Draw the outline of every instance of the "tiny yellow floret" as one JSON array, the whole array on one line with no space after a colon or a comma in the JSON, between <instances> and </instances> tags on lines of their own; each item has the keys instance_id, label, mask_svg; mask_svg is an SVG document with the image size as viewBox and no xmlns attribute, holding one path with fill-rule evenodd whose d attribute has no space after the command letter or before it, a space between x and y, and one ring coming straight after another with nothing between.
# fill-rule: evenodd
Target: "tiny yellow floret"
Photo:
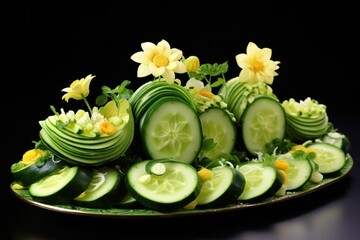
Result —
<instances>
[{"instance_id":1,"label":"tiny yellow floret","mask_svg":"<svg viewBox=\"0 0 360 240\"><path fill-rule=\"evenodd\" d=\"M275 167L276 169L286 171L284 172L288 171L289 165L287 161L282 159L277 159L275 162Z\"/></svg>"},{"instance_id":2,"label":"tiny yellow floret","mask_svg":"<svg viewBox=\"0 0 360 240\"><path fill-rule=\"evenodd\" d=\"M201 182L205 182L212 179L213 175L213 174L211 170L204 167L203 167L198 171L198 175L201 181Z\"/></svg>"},{"instance_id":3,"label":"tiny yellow floret","mask_svg":"<svg viewBox=\"0 0 360 240\"><path fill-rule=\"evenodd\" d=\"M312 148L308 148L302 145L295 145L297 146L293 146L290 151L290 153L292 153L298 150L303 150L301 151L309 153L311 152L315 152L313 153L317 154L317 150Z\"/></svg>"},{"instance_id":4,"label":"tiny yellow floret","mask_svg":"<svg viewBox=\"0 0 360 240\"><path fill-rule=\"evenodd\" d=\"M109 122L105 121L101 123L100 128L101 133L105 134L110 135L114 134L116 131L116 127L114 126L115 125Z\"/></svg>"},{"instance_id":5,"label":"tiny yellow floret","mask_svg":"<svg viewBox=\"0 0 360 240\"><path fill-rule=\"evenodd\" d=\"M43 150L39 149L32 149L30 150L29 150L24 153L21 161L25 164L33 164L38 159L44 155L46 153Z\"/></svg>"},{"instance_id":6,"label":"tiny yellow floret","mask_svg":"<svg viewBox=\"0 0 360 240\"><path fill-rule=\"evenodd\" d=\"M200 91L199 89L199 94L202 96L209 98L213 98L215 96L212 92L204 90L205 89L201 89Z\"/></svg>"}]
</instances>

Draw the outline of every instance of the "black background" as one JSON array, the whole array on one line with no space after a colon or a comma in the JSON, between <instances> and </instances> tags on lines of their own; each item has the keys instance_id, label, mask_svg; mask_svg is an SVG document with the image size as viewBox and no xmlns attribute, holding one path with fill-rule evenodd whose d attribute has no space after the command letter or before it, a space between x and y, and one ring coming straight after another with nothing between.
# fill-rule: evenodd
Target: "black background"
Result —
<instances>
[{"instance_id":1,"label":"black background","mask_svg":"<svg viewBox=\"0 0 360 240\"><path fill-rule=\"evenodd\" d=\"M134 89L151 78L136 78L138 64L129 59L132 54L141 50L141 43L146 41L157 43L163 39L167 40L173 48L182 49L184 56L197 55L203 63L228 62L230 67L226 77L231 78L237 76L240 69L235 62L235 55L246 52L246 47L249 41L255 42L260 48L268 47L272 49L272 60L280 61L279 76L275 77L272 87L277 96L282 100L293 98L300 100L310 97L326 105L329 118L336 126L338 117L354 122L359 116L359 61L358 12L354 2L346 1L194 1L184 1L116 1L111 3L99 2L80 4L63 4L59 1L50 1L46 3L10 3L2 9L2 40L4 62L2 80L2 98L1 125L5 134L2 142L1 177L1 184L6 190L12 180L10 176L10 165L20 160L24 152L33 147L33 140L38 140L39 122L51 114L50 105L54 105L58 110L61 106L66 109L85 106L71 99L68 103L60 99L64 93L60 91L74 80L90 74L96 75L90 86L90 102L94 105L94 98L99 94L101 85L114 87L127 78ZM353 138L357 138L358 129L342 129Z\"/></svg>"}]
</instances>

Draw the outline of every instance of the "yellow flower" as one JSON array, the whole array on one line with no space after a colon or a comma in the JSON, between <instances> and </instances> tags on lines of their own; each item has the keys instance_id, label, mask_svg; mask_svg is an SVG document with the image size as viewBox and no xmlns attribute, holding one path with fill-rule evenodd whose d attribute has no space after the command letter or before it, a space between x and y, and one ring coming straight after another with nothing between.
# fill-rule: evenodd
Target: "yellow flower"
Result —
<instances>
[{"instance_id":1,"label":"yellow flower","mask_svg":"<svg viewBox=\"0 0 360 240\"><path fill-rule=\"evenodd\" d=\"M211 170L204 167L203 167L198 171L198 175L201 181L201 182L205 182L212 179L213 175L213 172Z\"/></svg>"},{"instance_id":2,"label":"yellow flower","mask_svg":"<svg viewBox=\"0 0 360 240\"><path fill-rule=\"evenodd\" d=\"M171 48L169 43L165 40L161 40L156 46L154 43L149 42L145 42L141 44L142 51L137 52L131 56L132 60L140 64L137 71L137 77L143 77L147 76L151 74L155 77L159 77L161 76L167 81L171 83L175 82L175 73L184 73L187 71L186 67L184 63L180 61L183 55L182 51L175 48Z\"/></svg>"},{"instance_id":3,"label":"yellow flower","mask_svg":"<svg viewBox=\"0 0 360 240\"><path fill-rule=\"evenodd\" d=\"M304 146L305 145L297 145L293 146L289 152L292 153L298 150L302 150L302 151L307 153L314 152L316 154L317 154L317 150L313 148L309 148Z\"/></svg>"},{"instance_id":4,"label":"yellow flower","mask_svg":"<svg viewBox=\"0 0 360 240\"><path fill-rule=\"evenodd\" d=\"M67 92L67 93L63 95L62 99L66 99L65 100L67 103L71 97L72 98L76 100L81 100L86 98L89 94L89 87L91 80L96 76L94 76L90 74L85 78L83 78L79 80L74 80L69 87L62 89L63 92Z\"/></svg>"},{"instance_id":5,"label":"yellow flower","mask_svg":"<svg viewBox=\"0 0 360 240\"><path fill-rule=\"evenodd\" d=\"M270 85L273 83L274 76L279 75L275 72L279 67L280 61L271 61L272 50L268 48L263 48L261 49L254 43L250 41L247 47L246 54L242 53L235 56L238 65L241 69L239 76L239 82L248 82L254 84L260 82L264 82Z\"/></svg>"},{"instance_id":6,"label":"yellow flower","mask_svg":"<svg viewBox=\"0 0 360 240\"><path fill-rule=\"evenodd\" d=\"M115 133L116 131L116 127L112 123L104 121L100 125L100 132L104 134L111 135Z\"/></svg>"},{"instance_id":7,"label":"yellow flower","mask_svg":"<svg viewBox=\"0 0 360 240\"><path fill-rule=\"evenodd\" d=\"M288 162L285 160L281 159L277 159L275 162L275 168L279 170L282 170L286 172L288 170L289 166Z\"/></svg>"},{"instance_id":8,"label":"yellow flower","mask_svg":"<svg viewBox=\"0 0 360 240\"><path fill-rule=\"evenodd\" d=\"M32 149L27 151L23 154L22 159L21 161L25 164L32 164L37 161L40 157L41 157L46 153L43 150L39 149Z\"/></svg>"},{"instance_id":9,"label":"yellow flower","mask_svg":"<svg viewBox=\"0 0 360 240\"><path fill-rule=\"evenodd\" d=\"M220 96L216 95L212 92L211 86L207 84L206 87L203 82L194 78L190 78L186 83L185 88L188 89L191 94L196 102L198 112L204 112L208 107L213 106L218 106L224 108L226 108L226 104L222 99Z\"/></svg>"}]
</instances>

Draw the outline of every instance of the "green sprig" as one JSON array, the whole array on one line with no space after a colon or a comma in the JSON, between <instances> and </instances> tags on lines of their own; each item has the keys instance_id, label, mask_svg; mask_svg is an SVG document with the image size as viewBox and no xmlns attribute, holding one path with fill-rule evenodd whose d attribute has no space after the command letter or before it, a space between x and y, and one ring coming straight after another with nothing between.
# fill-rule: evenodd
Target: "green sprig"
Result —
<instances>
[{"instance_id":1,"label":"green sprig","mask_svg":"<svg viewBox=\"0 0 360 240\"><path fill-rule=\"evenodd\" d=\"M195 78L200 81L205 80L207 84L208 84L212 87L218 87L224 85L226 82L225 78L225 74L228 70L228 63L227 61L221 64L216 63L212 64L206 63L208 64L202 64L196 72L193 72L189 73L189 76ZM215 82L212 82L212 77L217 77L215 76L219 76Z\"/></svg>"},{"instance_id":2,"label":"green sprig","mask_svg":"<svg viewBox=\"0 0 360 240\"><path fill-rule=\"evenodd\" d=\"M119 109L119 102L121 98L129 99L132 94L133 94L133 90L126 88L131 82L128 80L124 80L122 83L113 89L107 86L102 86L102 94L97 97L96 100L96 105L101 106L105 105L109 100L110 99L114 100L115 103L117 108Z\"/></svg>"}]
</instances>

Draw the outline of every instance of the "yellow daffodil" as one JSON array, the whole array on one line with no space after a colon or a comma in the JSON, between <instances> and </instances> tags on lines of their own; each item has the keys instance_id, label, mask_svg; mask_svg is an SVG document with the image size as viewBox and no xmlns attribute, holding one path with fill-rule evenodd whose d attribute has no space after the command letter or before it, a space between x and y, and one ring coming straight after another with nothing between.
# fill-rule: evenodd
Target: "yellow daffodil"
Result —
<instances>
[{"instance_id":1,"label":"yellow daffodil","mask_svg":"<svg viewBox=\"0 0 360 240\"><path fill-rule=\"evenodd\" d=\"M156 46L154 43L149 42L145 42L141 44L142 51L137 52L131 56L132 60L140 64L137 71L137 77L143 77L147 76L151 74L155 77L163 77L167 81L171 83L175 82L175 73L186 73L187 69L184 63L180 61L183 55L182 51L175 48L171 48L169 43L165 40L161 40Z\"/></svg>"},{"instance_id":2,"label":"yellow daffodil","mask_svg":"<svg viewBox=\"0 0 360 240\"><path fill-rule=\"evenodd\" d=\"M74 80L69 87L62 89L63 92L68 92L64 95L63 95L62 99L66 99L65 100L67 103L71 97L72 98L76 100L81 100L85 98L89 95L89 87L91 80L96 76L94 76L90 74L88 76L79 80Z\"/></svg>"},{"instance_id":3,"label":"yellow daffodil","mask_svg":"<svg viewBox=\"0 0 360 240\"><path fill-rule=\"evenodd\" d=\"M255 43L249 42L246 50L246 54L242 53L235 56L238 65L241 69L239 76L239 81L244 82L248 82L254 84L260 82L264 82L270 85L273 83L274 77L278 75L276 71L279 67L280 61L271 61L272 50L268 48L264 48L260 49Z\"/></svg>"},{"instance_id":4,"label":"yellow daffodil","mask_svg":"<svg viewBox=\"0 0 360 240\"><path fill-rule=\"evenodd\" d=\"M65 100L67 103L71 97L72 98L76 100L84 100L90 112L92 111L90 106L86 99L86 98L89 94L89 88L91 81L95 76L91 74L90 74L84 78L81 78L79 81L78 79L73 81L69 87L62 89L63 92L67 93L63 95L62 99L66 99Z\"/></svg>"}]
</instances>

